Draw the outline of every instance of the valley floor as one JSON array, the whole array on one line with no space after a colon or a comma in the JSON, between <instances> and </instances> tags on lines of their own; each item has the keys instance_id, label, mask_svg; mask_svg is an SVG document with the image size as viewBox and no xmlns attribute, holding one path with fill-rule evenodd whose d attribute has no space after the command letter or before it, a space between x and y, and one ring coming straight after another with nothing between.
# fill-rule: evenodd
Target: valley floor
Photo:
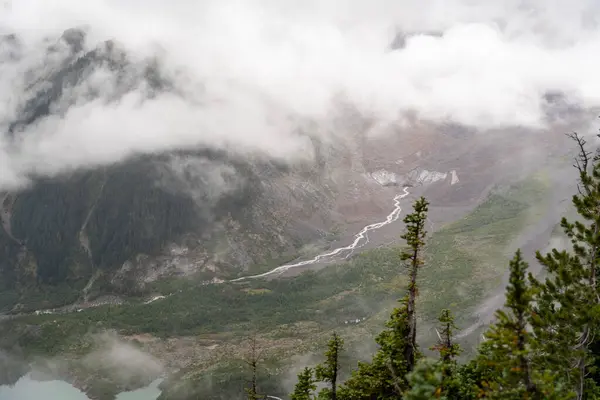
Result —
<instances>
[{"instance_id":1,"label":"valley floor","mask_svg":"<svg viewBox=\"0 0 600 400\"><path fill-rule=\"evenodd\" d=\"M67 358L76 366L78 356L96 345L93 333L109 329L118 332L122 340L144 350L163 362L169 371L179 371L164 383L163 399L186 399L189 394L227 393L231 395L242 393L245 372L243 361L253 335L265 352L262 384L273 396L288 393L295 368L308 362L314 352L319 351L329 333L336 329L357 352L367 357L375 347L369 340L380 329L407 283L395 247L381 247L363 252L347 262L316 271L309 271L293 279L252 280L214 285L199 285L187 279L161 283L155 290L172 295L147 304L110 305L68 314L28 316L8 321L0 326L5 341L12 338L30 354L42 355L47 359ZM555 214L552 181L546 173L539 173L515 185L494 188L479 206L455 222L443 225L443 208L433 212L431 216L442 215L434 224L427 248L427 262L421 273L419 308L423 326L429 326L442 308L451 308L459 314L458 324L467 330L460 339L471 349L477 341L477 329L485 320L478 306L501 285L510 253L516 244L525 246L544 245L544 227L553 226ZM421 338L424 346L433 340L431 334ZM74 368L65 378L72 381L77 374ZM27 330L32 326L38 326L39 331L33 335ZM525 240L536 237L536 243Z\"/></svg>"}]
</instances>

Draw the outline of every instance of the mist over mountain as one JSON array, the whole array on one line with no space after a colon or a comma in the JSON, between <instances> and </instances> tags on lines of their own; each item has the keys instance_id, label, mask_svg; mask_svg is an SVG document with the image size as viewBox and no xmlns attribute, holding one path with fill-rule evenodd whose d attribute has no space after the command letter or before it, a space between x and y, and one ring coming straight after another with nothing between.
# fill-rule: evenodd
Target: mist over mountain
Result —
<instances>
[{"instance_id":1,"label":"mist over mountain","mask_svg":"<svg viewBox=\"0 0 600 400\"><path fill-rule=\"evenodd\" d=\"M354 106L359 114L377 121L370 135L386 126L407 124L415 118L464 124L486 129L519 125L542 128L545 122L546 92L561 92L572 102L586 108L598 106L597 60L592 50L600 41L594 2L581 0L571 4L510 1L502 4L430 1L426 6L412 2L316 2L230 1L173 2L93 1L84 7L74 1L64 0L51 4L34 1L4 3L1 17L1 99L3 186L23 184L31 174L53 175L79 168L110 164L136 154L202 146L283 159L313 158L309 137L340 141L347 140L331 119L340 102ZM400 50L389 49L401 32L412 32Z\"/></svg>"}]
</instances>

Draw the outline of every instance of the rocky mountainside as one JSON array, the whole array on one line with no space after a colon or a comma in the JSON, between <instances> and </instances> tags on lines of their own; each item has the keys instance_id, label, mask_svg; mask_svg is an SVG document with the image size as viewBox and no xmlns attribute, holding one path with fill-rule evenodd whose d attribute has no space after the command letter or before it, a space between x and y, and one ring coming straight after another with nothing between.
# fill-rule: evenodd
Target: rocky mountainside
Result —
<instances>
[{"instance_id":1,"label":"rocky mountainside","mask_svg":"<svg viewBox=\"0 0 600 400\"><path fill-rule=\"evenodd\" d=\"M329 143L311 137L315 157L309 162L289 164L263 156L243 155L207 147L131 156L125 162L63 173L51 178L33 173L26 187L0 194L0 310L19 312L80 302L86 303L103 295L148 295L150 283L173 276L192 276L207 281L233 278L247 271L262 271L312 251L308 244L322 246L356 224L385 213L395 186L422 184L447 179L458 184L457 170L429 171L418 167L435 137L448 136L446 130L416 127L410 132L393 132L384 137L366 138L372 122L347 110L341 113L337 127L345 141ZM157 60L135 60L114 42L103 42L91 50L84 49L84 31L74 29L64 33L60 40L48 42L39 66L26 73L27 97L13 118L2 122L14 142L25 140L28 128L51 116L61 115L78 102L99 100L97 75L104 70L111 70L110 95L101 101L118 102L132 89L141 90L149 98L162 92L178 92ZM5 35L1 39L4 62L21 58L19 37ZM409 139L417 130L419 140ZM384 148L391 141L395 151Z\"/></svg>"}]
</instances>

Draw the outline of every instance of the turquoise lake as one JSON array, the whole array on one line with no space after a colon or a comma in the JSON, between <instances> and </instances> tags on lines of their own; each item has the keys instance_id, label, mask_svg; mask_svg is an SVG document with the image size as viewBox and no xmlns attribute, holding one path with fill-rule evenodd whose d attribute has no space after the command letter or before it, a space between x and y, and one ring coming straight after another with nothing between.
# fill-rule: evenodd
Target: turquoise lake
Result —
<instances>
[{"instance_id":1,"label":"turquoise lake","mask_svg":"<svg viewBox=\"0 0 600 400\"><path fill-rule=\"evenodd\" d=\"M48 400L89 400L87 396L82 392L65 382L57 381L39 382L31 380L28 376L24 376L12 387L0 386L0 400L37 400L41 399ZM149 386L145 388L130 392L125 392L118 395L116 400L156 400L160 393L158 386L161 380L157 380Z\"/></svg>"}]
</instances>

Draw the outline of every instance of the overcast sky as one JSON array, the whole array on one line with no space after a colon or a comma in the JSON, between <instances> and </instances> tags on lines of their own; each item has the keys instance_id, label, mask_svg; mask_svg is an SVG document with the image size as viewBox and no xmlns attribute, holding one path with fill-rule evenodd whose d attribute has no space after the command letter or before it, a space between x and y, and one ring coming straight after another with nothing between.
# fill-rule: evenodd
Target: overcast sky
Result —
<instances>
[{"instance_id":1,"label":"overcast sky","mask_svg":"<svg viewBox=\"0 0 600 400\"><path fill-rule=\"evenodd\" d=\"M16 33L23 46L18 59L9 61L8 45L0 45L0 171L0 189L26 183L29 173L52 175L77 168L114 163L134 154L205 145L290 159L309 154L306 139L296 133L298 120L316 120L320 135L336 135L331 123L337 99L352 104L359 111L386 124L402 123L402 115L409 111L424 119L468 124L484 129L514 125L543 126L542 95L548 91L563 91L575 103L588 107L600 106L600 29L597 22L600 2L589 0L484 1L466 0L89 0L0 0L0 34ZM7 126L22 110L32 76L39 81L59 65L63 52L46 59L44 48L57 40L65 29L81 26L88 30L86 46L91 49L107 38L117 40L135 62L153 57L159 59L165 75L175 82L179 94L163 94L149 100L143 87L133 91L116 103L106 103L106 98L116 92L112 71L100 69L84 86L64 92L64 105L51 116L26 129L17 140L6 135ZM412 36L400 51L389 51L397 31L441 31L442 36ZM91 91L103 94L98 100L88 102L83 95Z\"/></svg>"}]
</instances>

